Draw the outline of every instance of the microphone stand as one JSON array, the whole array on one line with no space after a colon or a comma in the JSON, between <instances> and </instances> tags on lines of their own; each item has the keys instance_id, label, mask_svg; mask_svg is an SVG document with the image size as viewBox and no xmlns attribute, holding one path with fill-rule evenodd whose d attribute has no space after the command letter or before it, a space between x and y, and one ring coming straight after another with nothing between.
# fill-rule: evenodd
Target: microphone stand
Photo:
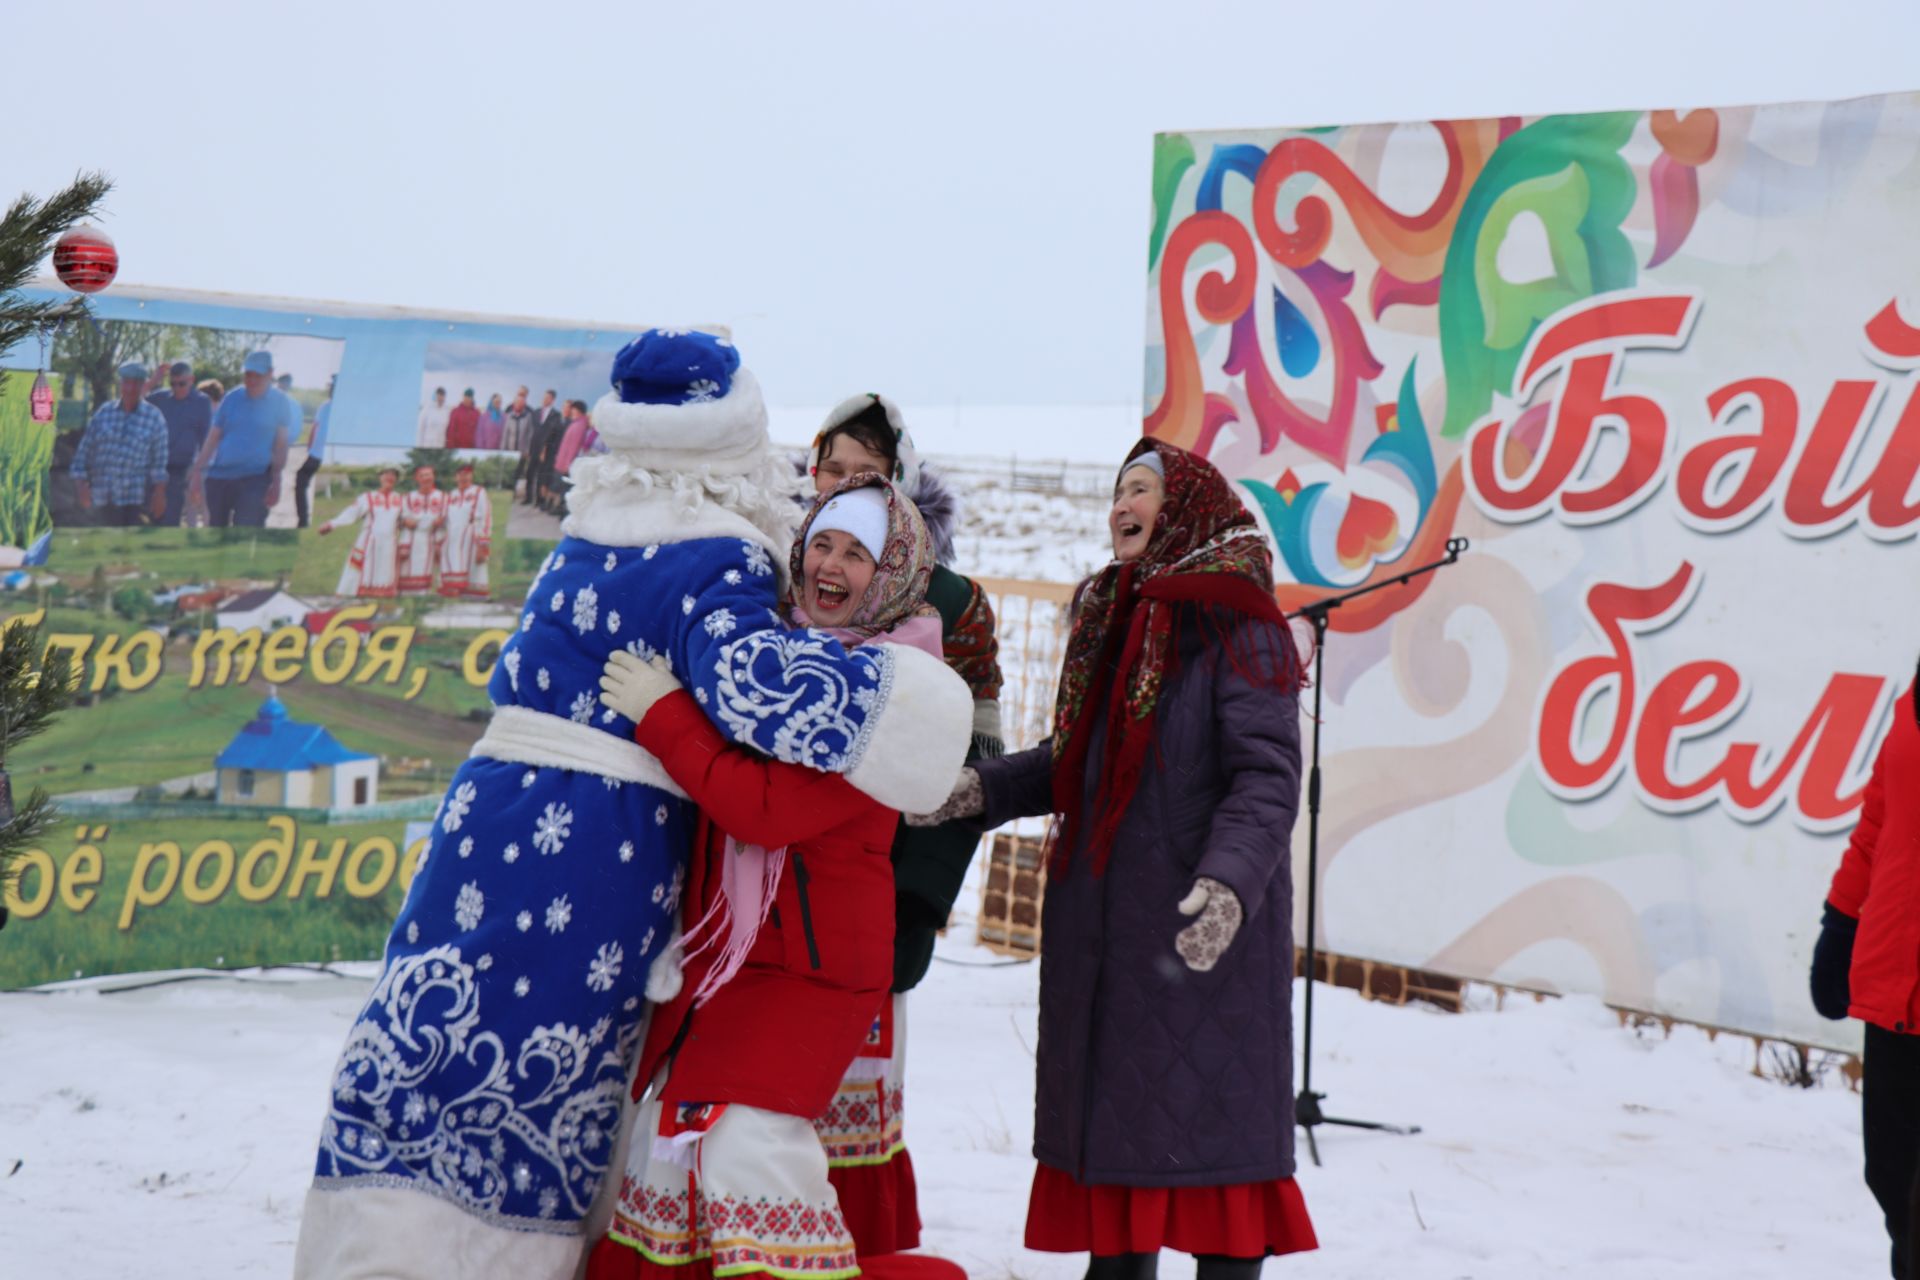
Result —
<instances>
[{"instance_id":1,"label":"microphone stand","mask_svg":"<svg viewBox=\"0 0 1920 1280\"><path fill-rule=\"evenodd\" d=\"M1305 1130L1312 1161L1317 1168L1321 1163L1315 1135L1316 1126L1327 1124L1405 1135L1419 1134L1420 1127L1328 1116L1319 1105L1326 1095L1312 1089L1312 1057L1318 888L1318 840L1322 785L1320 749L1324 649L1331 612L1354 599L1406 583L1456 562L1469 545L1465 537L1448 539L1445 557L1379 582L1307 604L1287 617L1308 619L1315 636L1311 762L1307 790L1309 821L1309 870L1307 894L1306 972L1302 1087L1296 1101L1296 1123Z\"/></svg>"}]
</instances>

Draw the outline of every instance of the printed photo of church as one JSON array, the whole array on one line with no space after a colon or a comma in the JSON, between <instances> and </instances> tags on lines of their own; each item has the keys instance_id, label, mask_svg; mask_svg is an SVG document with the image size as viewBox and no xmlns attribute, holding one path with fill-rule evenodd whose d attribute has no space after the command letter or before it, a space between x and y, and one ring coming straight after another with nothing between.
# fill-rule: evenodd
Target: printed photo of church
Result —
<instances>
[{"instance_id":1,"label":"printed photo of church","mask_svg":"<svg viewBox=\"0 0 1920 1280\"><path fill-rule=\"evenodd\" d=\"M377 802L380 764L378 757L351 749L338 741L324 726L294 721L278 696L269 696L216 758L218 802L225 805L340 810L362 809Z\"/></svg>"}]
</instances>

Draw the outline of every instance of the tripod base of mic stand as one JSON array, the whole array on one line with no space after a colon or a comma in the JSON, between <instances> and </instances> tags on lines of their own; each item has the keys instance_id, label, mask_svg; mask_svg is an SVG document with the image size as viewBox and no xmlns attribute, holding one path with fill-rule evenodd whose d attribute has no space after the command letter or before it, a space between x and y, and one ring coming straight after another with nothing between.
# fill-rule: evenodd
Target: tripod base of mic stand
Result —
<instances>
[{"instance_id":1,"label":"tripod base of mic stand","mask_svg":"<svg viewBox=\"0 0 1920 1280\"><path fill-rule=\"evenodd\" d=\"M1411 1136L1422 1132L1418 1125L1399 1125L1382 1122L1341 1118L1326 1115L1319 1105L1325 1094L1303 1089L1296 1102L1296 1124L1305 1130L1312 1162L1317 1168L1321 1165L1314 1128L1326 1124L1383 1132L1401 1136Z\"/></svg>"}]
</instances>

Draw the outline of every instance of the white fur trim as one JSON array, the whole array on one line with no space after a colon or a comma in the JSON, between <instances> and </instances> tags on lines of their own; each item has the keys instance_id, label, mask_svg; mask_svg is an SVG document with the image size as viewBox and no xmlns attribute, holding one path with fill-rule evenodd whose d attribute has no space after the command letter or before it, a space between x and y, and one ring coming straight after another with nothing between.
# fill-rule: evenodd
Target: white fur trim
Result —
<instances>
[{"instance_id":1,"label":"white fur trim","mask_svg":"<svg viewBox=\"0 0 1920 1280\"><path fill-rule=\"evenodd\" d=\"M762 545L784 577L790 545L778 541L746 518L710 499L701 499L690 511L682 497L669 489L657 488L643 492L636 487L595 493L590 501L570 502L571 510L562 525L563 534L608 546L644 546L716 538L738 538ZM577 462L575 469L602 464L595 469L608 474L628 464L610 454Z\"/></svg>"},{"instance_id":2,"label":"white fur trim","mask_svg":"<svg viewBox=\"0 0 1920 1280\"><path fill-rule=\"evenodd\" d=\"M592 773L603 777L646 785L686 799L688 795L672 779L658 759L634 742L565 718L523 707L495 706L485 732L471 749L470 756Z\"/></svg>"},{"instance_id":3,"label":"white fur trim","mask_svg":"<svg viewBox=\"0 0 1920 1280\"><path fill-rule=\"evenodd\" d=\"M572 1280L592 1240L580 1234L553 1234L492 1225L444 1200L410 1189L375 1186L315 1187L306 1193L293 1268L294 1280L437 1280L449 1276L510 1276L520 1280ZM618 1170L610 1170L609 1180L618 1184Z\"/></svg>"},{"instance_id":4,"label":"white fur trim","mask_svg":"<svg viewBox=\"0 0 1920 1280\"><path fill-rule=\"evenodd\" d=\"M887 806L908 813L930 813L946 801L959 777L971 741L974 700L964 681L939 658L901 645L887 646L894 663L888 698L873 721L861 762L847 775L849 783Z\"/></svg>"},{"instance_id":5,"label":"white fur trim","mask_svg":"<svg viewBox=\"0 0 1920 1280\"><path fill-rule=\"evenodd\" d=\"M708 401L663 405L623 402L615 392L606 393L591 410L592 425L611 450L642 455L655 470L687 470L702 464L718 471L738 462L744 470L755 464L768 447L767 426L768 416L757 380L745 368L735 372L727 395Z\"/></svg>"}]
</instances>

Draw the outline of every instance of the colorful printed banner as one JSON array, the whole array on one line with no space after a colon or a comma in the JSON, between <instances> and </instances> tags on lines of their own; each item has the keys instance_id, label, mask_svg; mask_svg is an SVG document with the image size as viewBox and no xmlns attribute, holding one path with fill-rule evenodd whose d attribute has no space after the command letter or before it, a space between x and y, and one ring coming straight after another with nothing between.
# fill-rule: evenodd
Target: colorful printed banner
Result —
<instances>
[{"instance_id":1,"label":"colorful printed banner","mask_svg":"<svg viewBox=\"0 0 1920 1280\"><path fill-rule=\"evenodd\" d=\"M1836 103L1182 135L1156 139L1150 251L1146 429L1206 454L1239 482L1271 531L1289 607L1439 558L1449 536L1474 544L1458 565L1336 611L1326 651L1321 945L1343 953L1546 990L1596 993L1620 1007L1834 1047L1857 1046L1857 1024L1826 1023L1811 1010L1805 973L1824 898L1895 699L1911 684L1920 634L1912 539L1920 524L1920 306L1902 299L1920 263L1910 231L1920 216L1920 95ZM1304 821L1294 868L1306 878Z\"/></svg>"},{"instance_id":2,"label":"colorful printed banner","mask_svg":"<svg viewBox=\"0 0 1920 1280\"><path fill-rule=\"evenodd\" d=\"M55 797L63 819L5 897L11 918L0 934L0 988L120 971L378 958L445 786L486 724L486 681L532 579L557 537L561 464L590 439L510 412L523 385L535 411L550 388L559 402L597 398L621 335L578 327L126 289L96 299L97 323L68 324L42 354L37 343L9 354L0 405L0 511L16 514L0 540L0 626L35 620L80 660L78 704L9 758L16 797L41 786ZM192 383L243 398L242 358L269 351L294 428L279 489L233 528L200 527L169 495L164 516L147 509L150 458L135 453L129 498L107 497L121 449L84 453L94 410L119 394L121 364L139 360L153 375L149 395L170 411L169 365L190 363ZM167 427L168 485L219 416L192 414L185 392ZM56 420L31 423L25 402L43 358L54 376ZM471 387L470 447L446 448L464 427L455 410ZM141 503L132 527L114 526L107 501ZM83 498L75 459L92 462L92 495Z\"/></svg>"}]
</instances>

